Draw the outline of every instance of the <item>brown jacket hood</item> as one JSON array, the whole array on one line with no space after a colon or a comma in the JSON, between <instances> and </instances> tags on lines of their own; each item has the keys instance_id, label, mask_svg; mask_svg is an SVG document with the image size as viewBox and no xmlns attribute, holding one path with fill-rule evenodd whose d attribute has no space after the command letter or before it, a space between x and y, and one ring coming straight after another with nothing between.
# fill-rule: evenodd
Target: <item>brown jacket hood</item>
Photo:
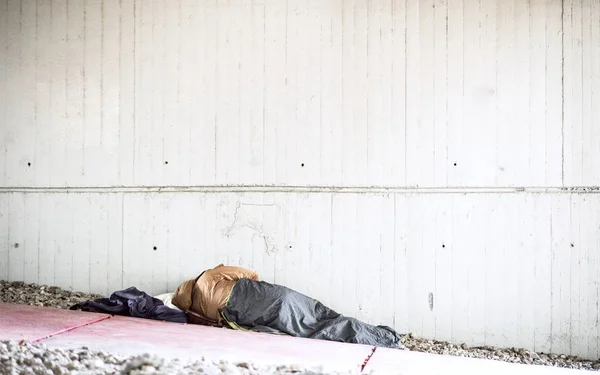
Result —
<instances>
[{"instance_id":1,"label":"brown jacket hood","mask_svg":"<svg viewBox=\"0 0 600 375\"><path fill-rule=\"evenodd\" d=\"M189 310L192 304L192 297L195 280L188 280L180 285L176 290L172 298L172 303L176 306L185 311Z\"/></svg>"},{"instance_id":2,"label":"brown jacket hood","mask_svg":"<svg viewBox=\"0 0 600 375\"><path fill-rule=\"evenodd\" d=\"M220 265L212 269L207 270L194 280L189 280L181 284L176 290L172 299L173 304L184 311L190 311L212 321L221 322L220 310L224 308L227 303L230 294L235 284L239 279L246 278L254 280L259 280L258 275L253 271L238 267Z\"/></svg>"}]
</instances>

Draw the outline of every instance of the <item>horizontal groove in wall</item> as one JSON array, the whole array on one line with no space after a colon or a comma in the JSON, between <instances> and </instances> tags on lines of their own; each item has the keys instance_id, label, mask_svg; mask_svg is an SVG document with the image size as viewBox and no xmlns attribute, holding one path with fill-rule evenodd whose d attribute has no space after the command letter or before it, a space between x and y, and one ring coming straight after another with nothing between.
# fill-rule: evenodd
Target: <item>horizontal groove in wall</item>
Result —
<instances>
[{"instance_id":1,"label":"horizontal groove in wall","mask_svg":"<svg viewBox=\"0 0 600 375\"><path fill-rule=\"evenodd\" d=\"M60 187L0 187L0 193L58 193L69 194L94 193L98 194L123 193L336 193L359 194L388 194L392 193L403 194L507 194L525 193L529 194L588 193L600 193L600 187L593 186L585 187L391 187L381 186L365 187L311 186L284 186L262 185L218 185L216 186L136 186Z\"/></svg>"}]
</instances>

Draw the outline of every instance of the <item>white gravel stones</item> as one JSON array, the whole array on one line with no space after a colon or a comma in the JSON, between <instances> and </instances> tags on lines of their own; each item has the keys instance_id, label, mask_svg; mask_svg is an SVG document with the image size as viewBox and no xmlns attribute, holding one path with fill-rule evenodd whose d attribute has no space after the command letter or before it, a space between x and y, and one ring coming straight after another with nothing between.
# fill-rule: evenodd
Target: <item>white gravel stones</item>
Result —
<instances>
[{"instance_id":1,"label":"white gravel stones","mask_svg":"<svg viewBox=\"0 0 600 375\"><path fill-rule=\"evenodd\" d=\"M0 280L0 301L9 303L29 305L44 307L68 308L73 305L86 300L92 299L103 298L99 295L65 291L60 288L34 284L27 284L20 282L14 282L10 283L5 281Z\"/></svg>"},{"instance_id":2,"label":"white gravel stones","mask_svg":"<svg viewBox=\"0 0 600 375\"><path fill-rule=\"evenodd\" d=\"M248 363L235 364L224 362L215 363L202 360L194 363L182 364L176 361L168 361L148 355L135 357L129 359L100 352L91 352L86 349L65 351L47 349L40 345L27 344L21 347L15 343L3 342L0 346L0 374L61 374L65 373L110 374L209 374L320 374L321 372L286 366L266 369L257 367ZM431 340L419 339L409 334L402 337L403 343L409 350L423 352L502 361L515 363L544 365L575 369L600 370L600 360L592 361L571 356L539 353L514 348L504 349L488 347L470 348L465 345L459 345ZM50 307L67 308L77 303L90 299L100 298L103 296L66 291L59 288L17 282L11 283L0 280L0 301L5 302ZM11 371L3 371L7 366L13 366ZM13 360L9 357L15 353L19 354Z\"/></svg>"},{"instance_id":3,"label":"white gravel stones","mask_svg":"<svg viewBox=\"0 0 600 375\"><path fill-rule=\"evenodd\" d=\"M127 358L122 356L116 356L100 351L92 351L87 348L72 350L50 349L41 344L21 343L14 341L0 341L0 374L39 375L83 374L90 375L106 375L110 374L135 375L190 375L195 374L218 375L268 375L272 374L321 375L326 375L318 370L305 369L292 366L280 366L262 367L243 362L236 364L222 361L218 362L212 362L204 359L192 362L181 362L177 360L167 360L151 355L144 355ZM329 375L360 374L356 371L344 373L328 373Z\"/></svg>"},{"instance_id":4,"label":"white gravel stones","mask_svg":"<svg viewBox=\"0 0 600 375\"><path fill-rule=\"evenodd\" d=\"M403 343L409 350L422 352L473 358L497 360L512 363L542 365L574 369L591 370L600 370L600 360L595 361L587 360L573 356L551 354L537 353L523 349L513 348L473 347L469 347L465 344L457 345L450 343L416 338L411 334L403 336Z\"/></svg>"}]
</instances>

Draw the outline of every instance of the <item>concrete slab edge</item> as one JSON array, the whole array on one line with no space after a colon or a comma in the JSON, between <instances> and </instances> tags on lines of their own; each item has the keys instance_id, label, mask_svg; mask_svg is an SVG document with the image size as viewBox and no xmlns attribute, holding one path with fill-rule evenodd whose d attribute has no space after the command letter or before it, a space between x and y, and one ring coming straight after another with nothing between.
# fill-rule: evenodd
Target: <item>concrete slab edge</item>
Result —
<instances>
[{"instance_id":1,"label":"concrete slab edge","mask_svg":"<svg viewBox=\"0 0 600 375\"><path fill-rule=\"evenodd\" d=\"M34 343L40 342L51 337L63 334L85 326L94 324L111 318L113 315L106 315L86 322L57 331L31 340L25 340Z\"/></svg>"}]
</instances>

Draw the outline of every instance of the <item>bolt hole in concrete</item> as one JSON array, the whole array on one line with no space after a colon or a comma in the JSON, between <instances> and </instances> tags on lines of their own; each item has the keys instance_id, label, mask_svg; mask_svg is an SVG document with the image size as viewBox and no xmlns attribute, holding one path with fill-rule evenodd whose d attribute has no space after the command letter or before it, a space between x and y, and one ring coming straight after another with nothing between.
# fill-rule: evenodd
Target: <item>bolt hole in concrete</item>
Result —
<instances>
[{"instance_id":1,"label":"bolt hole in concrete","mask_svg":"<svg viewBox=\"0 0 600 375\"><path fill-rule=\"evenodd\" d=\"M572 243L570 245L572 249L574 246L574 244Z\"/></svg>"},{"instance_id":2,"label":"bolt hole in concrete","mask_svg":"<svg viewBox=\"0 0 600 375\"><path fill-rule=\"evenodd\" d=\"M157 249L156 245L155 247L154 245L153 250L156 251Z\"/></svg>"},{"instance_id":3,"label":"bolt hole in concrete","mask_svg":"<svg viewBox=\"0 0 600 375\"><path fill-rule=\"evenodd\" d=\"M455 163L452 165L457 166L457 163Z\"/></svg>"},{"instance_id":4,"label":"bolt hole in concrete","mask_svg":"<svg viewBox=\"0 0 600 375\"><path fill-rule=\"evenodd\" d=\"M31 166L31 163L29 162L26 164L29 166Z\"/></svg>"},{"instance_id":5,"label":"bolt hole in concrete","mask_svg":"<svg viewBox=\"0 0 600 375\"><path fill-rule=\"evenodd\" d=\"M303 163L301 163L301 167L304 167L306 165Z\"/></svg>"},{"instance_id":6,"label":"bolt hole in concrete","mask_svg":"<svg viewBox=\"0 0 600 375\"><path fill-rule=\"evenodd\" d=\"M18 248L19 247L19 243L15 243L14 246L14 248Z\"/></svg>"},{"instance_id":7,"label":"bolt hole in concrete","mask_svg":"<svg viewBox=\"0 0 600 375\"><path fill-rule=\"evenodd\" d=\"M445 244L442 244L442 248L445 248Z\"/></svg>"},{"instance_id":8,"label":"bolt hole in concrete","mask_svg":"<svg viewBox=\"0 0 600 375\"><path fill-rule=\"evenodd\" d=\"M168 161L165 161L164 164L167 165L168 163Z\"/></svg>"}]
</instances>

